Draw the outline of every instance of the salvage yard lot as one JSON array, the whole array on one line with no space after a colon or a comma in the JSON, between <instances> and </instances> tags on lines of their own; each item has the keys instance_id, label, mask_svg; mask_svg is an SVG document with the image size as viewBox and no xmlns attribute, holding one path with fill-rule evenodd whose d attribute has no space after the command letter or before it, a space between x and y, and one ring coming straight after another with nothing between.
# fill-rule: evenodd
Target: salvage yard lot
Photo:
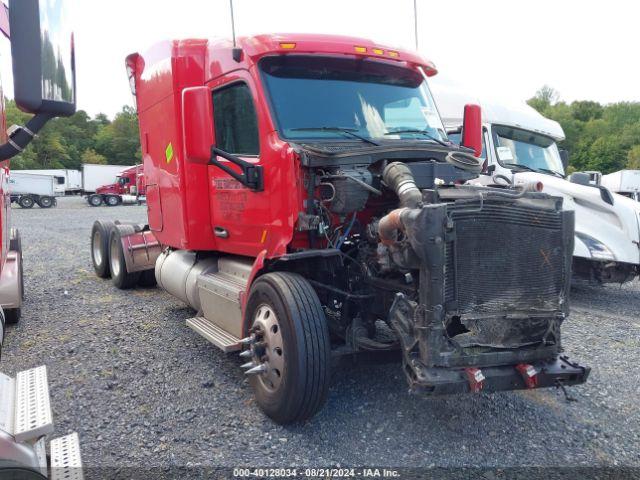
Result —
<instances>
[{"instance_id":1,"label":"salvage yard lot","mask_svg":"<svg viewBox=\"0 0 640 480\"><path fill-rule=\"evenodd\" d=\"M328 403L320 413L306 424L289 427L276 426L257 409L236 355L225 355L184 325L192 310L157 288L122 292L93 274L88 241L95 218L145 222L146 207L131 206L91 208L80 198L65 198L53 209L13 210L13 222L23 235L26 300L20 325L8 328L0 370L8 374L43 364L47 364L57 435L76 430L80 436L84 463L87 467L132 466L342 466L574 466L609 465L640 466L640 283L602 287L581 286L572 292L572 315L563 327L565 353L593 369L587 384L568 390L577 401L568 403L557 389L427 399L409 394L399 365L356 365L335 373Z\"/></svg>"}]
</instances>

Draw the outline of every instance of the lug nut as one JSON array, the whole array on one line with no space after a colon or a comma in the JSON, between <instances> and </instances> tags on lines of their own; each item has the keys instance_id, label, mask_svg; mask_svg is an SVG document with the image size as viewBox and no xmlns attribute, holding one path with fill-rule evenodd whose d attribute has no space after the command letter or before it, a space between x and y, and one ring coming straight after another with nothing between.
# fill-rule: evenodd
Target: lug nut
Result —
<instances>
[{"instance_id":1,"label":"lug nut","mask_svg":"<svg viewBox=\"0 0 640 480\"><path fill-rule=\"evenodd\" d=\"M259 364L261 365L255 366L256 367L250 369L245 372L246 375L255 375L263 373L267 371L268 367L264 364Z\"/></svg>"}]
</instances>

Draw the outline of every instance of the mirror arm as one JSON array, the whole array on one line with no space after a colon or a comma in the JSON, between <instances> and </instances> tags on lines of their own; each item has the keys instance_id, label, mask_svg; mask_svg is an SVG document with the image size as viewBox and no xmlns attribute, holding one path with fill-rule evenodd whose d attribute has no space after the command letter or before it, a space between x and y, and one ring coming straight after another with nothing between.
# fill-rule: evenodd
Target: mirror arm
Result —
<instances>
[{"instance_id":1,"label":"mirror arm","mask_svg":"<svg viewBox=\"0 0 640 480\"><path fill-rule=\"evenodd\" d=\"M8 136L8 142L0 146L0 161L7 160L22 152L35 137L43 127L54 115L46 113L40 113L31 118L25 126L13 126L9 129Z\"/></svg>"},{"instance_id":2,"label":"mirror arm","mask_svg":"<svg viewBox=\"0 0 640 480\"><path fill-rule=\"evenodd\" d=\"M213 146L211 149L211 158L209 164L216 166L231 176L243 185L255 191L264 191L263 167L259 165L255 165L239 158ZM217 160L216 156L220 156L241 168L242 173L237 172L228 166Z\"/></svg>"}]
</instances>

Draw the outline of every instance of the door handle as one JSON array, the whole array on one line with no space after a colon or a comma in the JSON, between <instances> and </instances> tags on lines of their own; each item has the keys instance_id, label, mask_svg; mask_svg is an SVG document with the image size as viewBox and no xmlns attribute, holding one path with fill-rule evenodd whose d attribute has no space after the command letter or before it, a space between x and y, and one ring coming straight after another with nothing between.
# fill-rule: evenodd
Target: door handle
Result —
<instances>
[{"instance_id":1,"label":"door handle","mask_svg":"<svg viewBox=\"0 0 640 480\"><path fill-rule=\"evenodd\" d=\"M219 238L225 238L225 239L229 237L229 233L228 232L225 228L217 226L215 226L214 229L214 235Z\"/></svg>"}]
</instances>

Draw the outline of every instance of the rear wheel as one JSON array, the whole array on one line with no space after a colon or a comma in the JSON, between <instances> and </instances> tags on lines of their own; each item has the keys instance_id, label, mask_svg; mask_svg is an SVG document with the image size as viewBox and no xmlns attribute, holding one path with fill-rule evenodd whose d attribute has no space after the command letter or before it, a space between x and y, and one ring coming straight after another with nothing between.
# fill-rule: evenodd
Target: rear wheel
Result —
<instances>
[{"instance_id":1,"label":"rear wheel","mask_svg":"<svg viewBox=\"0 0 640 480\"><path fill-rule=\"evenodd\" d=\"M258 279L251 288L246 311L251 326L250 333L256 339L252 346L252 369L250 381L258 404L265 414L277 422L283 424L304 421L318 412L326 400L330 378L330 351L329 334L325 316L316 293L308 282L298 274L280 272L266 274Z\"/></svg>"},{"instance_id":2,"label":"rear wheel","mask_svg":"<svg viewBox=\"0 0 640 480\"><path fill-rule=\"evenodd\" d=\"M93 194L88 197L88 202L91 206L96 207L102 205L103 201L102 196L97 194Z\"/></svg>"},{"instance_id":3,"label":"rear wheel","mask_svg":"<svg viewBox=\"0 0 640 480\"><path fill-rule=\"evenodd\" d=\"M120 201L120 197L113 195L109 195L105 197L105 202L107 206L111 206L111 207L119 205Z\"/></svg>"},{"instance_id":4,"label":"rear wheel","mask_svg":"<svg viewBox=\"0 0 640 480\"><path fill-rule=\"evenodd\" d=\"M109 240L109 263L112 281L115 286L120 289L128 289L133 287L137 284L140 277L140 272L128 272L126 266L122 244L122 234L120 229L130 229L132 234L134 231L133 226L125 225L111 229Z\"/></svg>"},{"instance_id":5,"label":"rear wheel","mask_svg":"<svg viewBox=\"0 0 640 480\"><path fill-rule=\"evenodd\" d=\"M26 195L28 196L22 196L18 201L18 202L21 207L22 208L29 209L33 207L35 203L34 199L30 196Z\"/></svg>"},{"instance_id":6,"label":"rear wheel","mask_svg":"<svg viewBox=\"0 0 640 480\"><path fill-rule=\"evenodd\" d=\"M52 207L54 203L54 199L48 196L44 196L39 198L38 205L42 208L50 208Z\"/></svg>"},{"instance_id":7,"label":"rear wheel","mask_svg":"<svg viewBox=\"0 0 640 480\"><path fill-rule=\"evenodd\" d=\"M108 278L110 275L109 260L109 239L110 233L114 226L114 223L110 221L102 221L98 220L94 222L91 235L91 245L92 261L96 274L102 278Z\"/></svg>"}]
</instances>

